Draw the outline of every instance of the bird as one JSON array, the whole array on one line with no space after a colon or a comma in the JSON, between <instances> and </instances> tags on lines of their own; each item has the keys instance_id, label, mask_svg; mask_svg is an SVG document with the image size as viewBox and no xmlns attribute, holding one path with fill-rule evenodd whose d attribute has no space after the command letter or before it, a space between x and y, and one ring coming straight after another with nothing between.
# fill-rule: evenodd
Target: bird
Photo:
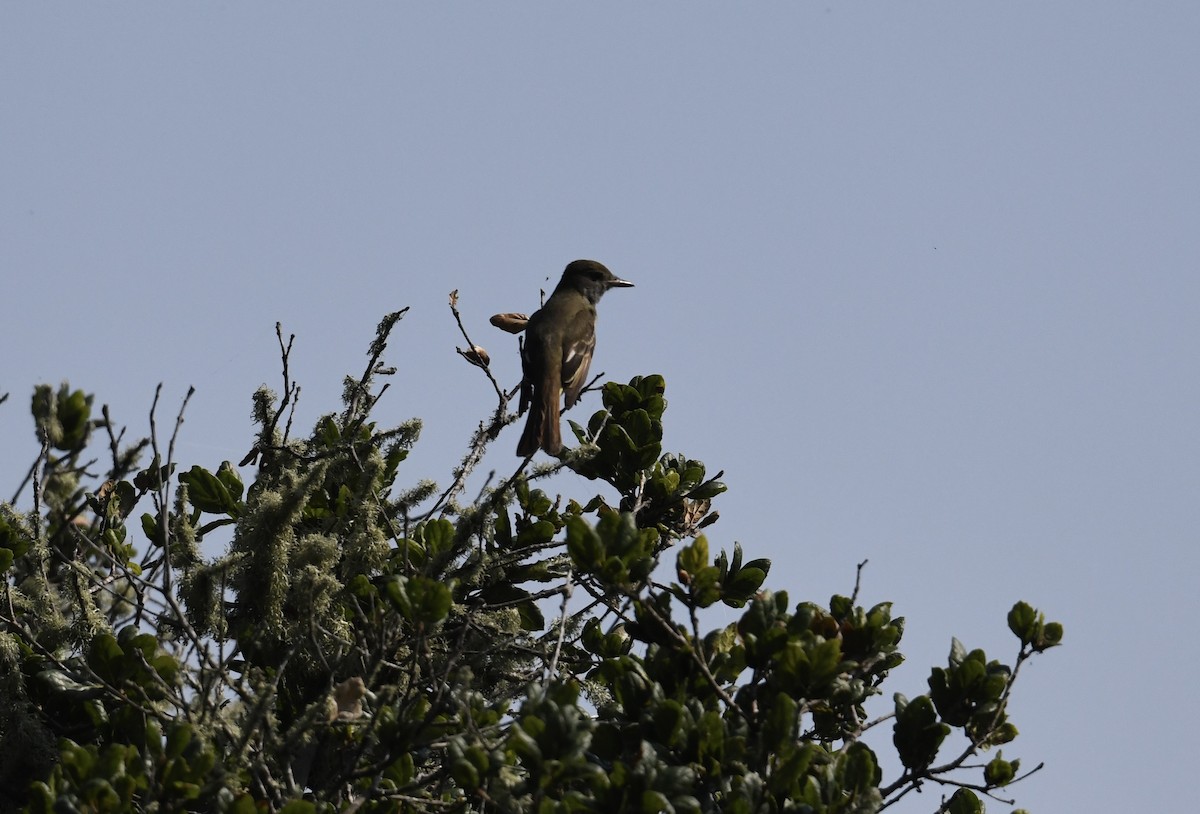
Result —
<instances>
[{"instance_id":1,"label":"bird","mask_svg":"<svg viewBox=\"0 0 1200 814\"><path fill-rule=\"evenodd\" d=\"M570 407L577 401L586 381L596 342L595 333L596 305L605 292L615 287L632 287L633 283L616 277L607 267L597 261L581 259L567 265L559 282L542 307L528 318L521 354L523 376L520 391L519 414L530 411L516 451L520 457L530 457L540 448L550 455L558 455L562 448L559 403L560 395L565 395L565 406Z\"/></svg>"}]
</instances>

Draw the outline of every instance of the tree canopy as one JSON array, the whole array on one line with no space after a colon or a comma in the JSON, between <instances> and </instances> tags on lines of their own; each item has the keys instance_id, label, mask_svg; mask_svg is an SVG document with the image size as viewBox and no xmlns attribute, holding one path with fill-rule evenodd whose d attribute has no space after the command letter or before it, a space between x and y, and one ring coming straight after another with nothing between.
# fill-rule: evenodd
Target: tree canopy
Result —
<instances>
[{"instance_id":1,"label":"tree canopy","mask_svg":"<svg viewBox=\"0 0 1200 814\"><path fill-rule=\"evenodd\" d=\"M928 811L981 812L985 798L1012 804L1008 786L1032 772L1004 753L1018 734L1006 708L1022 664L1061 641L1062 628L1022 601L1006 618L1016 640L1007 664L953 640L947 662L930 670L927 693L911 698L882 690L890 671L900 664L904 621L886 601L862 607L857 589L819 604L767 587L771 562L708 541L724 482L700 461L661 450L666 381L656 374L598 386L601 408L571 428L579 446L546 464L528 460L468 498L465 485L489 446L516 416L476 346L462 353L485 371L498 398L445 485L405 482L404 460L419 436L419 420L382 428L371 415L388 388L384 352L402 311L381 321L363 374L346 378L341 409L322 416L303 438L291 432L296 390L290 369L291 343L279 332L284 387L254 393L254 447L239 466L180 463L174 450L186 400L169 434L156 428L157 397L148 437L132 441L93 396L65 385L35 387L31 408L41 452L12 501L0 510L0 808L33 811L418 812L876 812L930 788ZM549 488L564 467L597 483L596 494L560 495ZM736 621L708 629L704 610L720 603L737 610Z\"/></svg>"}]
</instances>

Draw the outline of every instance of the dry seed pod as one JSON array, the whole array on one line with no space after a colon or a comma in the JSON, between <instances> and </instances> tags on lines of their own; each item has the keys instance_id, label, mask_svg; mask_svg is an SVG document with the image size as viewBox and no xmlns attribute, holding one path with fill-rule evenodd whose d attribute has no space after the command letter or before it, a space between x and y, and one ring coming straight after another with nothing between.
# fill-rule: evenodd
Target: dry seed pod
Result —
<instances>
[{"instance_id":1,"label":"dry seed pod","mask_svg":"<svg viewBox=\"0 0 1200 814\"><path fill-rule=\"evenodd\" d=\"M525 329L528 318L525 314L517 313L503 313L494 315L489 319L492 325L510 333L516 334L521 332Z\"/></svg>"},{"instance_id":2,"label":"dry seed pod","mask_svg":"<svg viewBox=\"0 0 1200 814\"><path fill-rule=\"evenodd\" d=\"M490 363L490 357L486 350L477 345L466 351L456 347L456 351L466 359L470 363L483 368L487 368Z\"/></svg>"}]
</instances>

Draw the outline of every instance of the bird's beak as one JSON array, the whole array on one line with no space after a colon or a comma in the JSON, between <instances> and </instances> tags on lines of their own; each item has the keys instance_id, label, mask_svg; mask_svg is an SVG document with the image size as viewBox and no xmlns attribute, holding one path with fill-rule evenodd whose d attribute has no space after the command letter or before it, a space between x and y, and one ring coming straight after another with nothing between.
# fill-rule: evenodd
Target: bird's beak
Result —
<instances>
[{"instance_id":1,"label":"bird's beak","mask_svg":"<svg viewBox=\"0 0 1200 814\"><path fill-rule=\"evenodd\" d=\"M607 281L607 287L611 288L614 287L634 287L634 283L619 278L615 278Z\"/></svg>"}]
</instances>

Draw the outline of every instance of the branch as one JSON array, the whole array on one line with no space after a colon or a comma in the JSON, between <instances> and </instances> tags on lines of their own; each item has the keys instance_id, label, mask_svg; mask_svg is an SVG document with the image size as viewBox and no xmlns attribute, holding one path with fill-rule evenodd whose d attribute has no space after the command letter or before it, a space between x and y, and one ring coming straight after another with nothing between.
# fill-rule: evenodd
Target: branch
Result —
<instances>
[{"instance_id":1,"label":"branch","mask_svg":"<svg viewBox=\"0 0 1200 814\"><path fill-rule=\"evenodd\" d=\"M163 565L162 593L169 596L172 590L171 533L168 527L168 511L170 495L170 475L173 465L175 447L184 419L184 412L195 390L194 386L189 386L176 417L175 425L169 441L164 472L168 473L167 477L160 478L154 491L154 499L161 521L157 524L158 542L163 551L163 557L161 561ZM155 461L161 460L156 421L156 412L162 390L161 382L156 388L149 418L151 433L150 440Z\"/></svg>"},{"instance_id":2,"label":"branch","mask_svg":"<svg viewBox=\"0 0 1200 814\"><path fill-rule=\"evenodd\" d=\"M863 571L869 560L865 559L857 564L856 573L856 577L853 592L850 598L850 603L852 607L857 605L858 595L859 597L861 579Z\"/></svg>"},{"instance_id":3,"label":"branch","mask_svg":"<svg viewBox=\"0 0 1200 814\"><path fill-rule=\"evenodd\" d=\"M460 349L455 349L475 366L482 370L492 385L497 395L501 410L506 406L511 396L505 393L492 373L488 364L488 359L485 352L480 359L479 352L483 350L471 340L463 323L460 312L457 307L458 297L458 290L456 289L449 294L449 305L458 327L470 350L465 352ZM467 353L477 354L474 358Z\"/></svg>"},{"instance_id":4,"label":"branch","mask_svg":"<svg viewBox=\"0 0 1200 814\"><path fill-rule=\"evenodd\" d=\"M642 600L641 605L658 624L661 630L673 639L680 647L684 648L699 668L712 689L730 709L734 710L748 723L753 723L749 715L742 709L719 683L713 675L705 659L701 658L698 651L699 639L694 646L672 625L660 616L652 601Z\"/></svg>"},{"instance_id":5,"label":"branch","mask_svg":"<svg viewBox=\"0 0 1200 814\"><path fill-rule=\"evenodd\" d=\"M563 595L560 613L558 636L551 661L547 666L543 686L548 687L550 682L556 674L558 661L560 656L566 629L567 611L567 606L573 592L572 570L568 569L566 579L561 590Z\"/></svg>"},{"instance_id":6,"label":"branch","mask_svg":"<svg viewBox=\"0 0 1200 814\"><path fill-rule=\"evenodd\" d=\"M881 808L886 808L896 802L914 788L918 787L925 779L939 784L978 790L987 793L987 788L956 781L943 776L963 767L967 760L978 753L989 737L995 730L1006 710L1008 701L1022 664L1033 656L1034 650L1022 646L991 721L982 737L977 741L969 739L967 746L957 757L939 766L927 768L915 774L907 770L893 783L880 789L881 795L885 798L904 788L896 798L885 803ZM1041 769L1044 764L1038 766L1021 776L1008 781L1005 785L1009 786Z\"/></svg>"},{"instance_id":7,"label":"branch","mask_svg":"<svg viewBox=\"0 0 1200 814\"><path fill-rule=\"evenodd\" d=\"M287 408L291 406L281 445L285 444L290 431L300 387L291 383L289 369L289 359L296 334L290 334L286 344L283 339L281 322L276 321L275 331L281 354L283 383L283 392L279 405L261 430L259 439L239 463L239 467L256 464L260 454L273 444L274 433L280 419Z\"/></svg>"}]
</instances>

